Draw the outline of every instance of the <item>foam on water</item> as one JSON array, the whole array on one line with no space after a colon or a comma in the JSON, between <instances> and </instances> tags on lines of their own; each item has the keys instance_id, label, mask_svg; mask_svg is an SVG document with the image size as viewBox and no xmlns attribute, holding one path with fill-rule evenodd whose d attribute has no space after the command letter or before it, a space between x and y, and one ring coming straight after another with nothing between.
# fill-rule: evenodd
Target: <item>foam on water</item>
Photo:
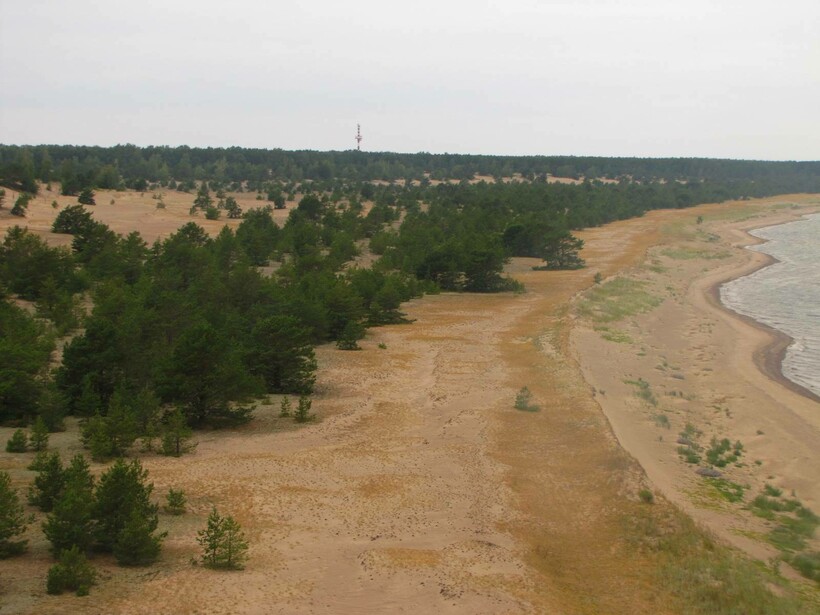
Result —
<instances>
[{"instance_id":1,"label":"foam on water","mask_svg":"<svg viewBox=\"0 0 820 615\"><path fill-rule=\"evenodd\" d=\"M768 241L750 248L770 255L780 261L722 286L721 299L725 305L738 312L788 334L794 341L788 349L782 365L783 374L791 380L820 395L820 213L799 221L755 230L750 234Z\"/></svg>"}]
</instances>

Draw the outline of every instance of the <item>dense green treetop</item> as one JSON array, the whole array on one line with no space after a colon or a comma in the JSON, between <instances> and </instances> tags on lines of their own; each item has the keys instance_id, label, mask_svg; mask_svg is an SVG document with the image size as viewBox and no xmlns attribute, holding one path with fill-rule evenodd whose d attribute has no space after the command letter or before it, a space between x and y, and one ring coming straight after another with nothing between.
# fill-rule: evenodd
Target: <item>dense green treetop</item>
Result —
<instances>
[{"instance_id":1,"label":"dense green treetop","mask_svg":"<svg viewBox=\"0 0 820 615\"><path fill-rule=\"evenodd\" d=\"M144 191L147 182L213 180L219 183L246 181L263 182L272 178L289 181L343 179L364 181L417 179L471 179L475 176L510 177L517 174L530 179L545 176L603 178L629 177L643 181L654 179L730 181L760 181L787 177L796 190L815 191L820 174L820 161L783 162L690 158L646 158L567 156L512 156L344 151L288 151L280 149L228 148L204 148L155 146L143 147L127 144L110 147L61 145L20 146L0 144L0 185L36 192L36 179L62 181L64 194L78 194L84 187L115 188L120 184Z\"/></svg>"}]
</instances>

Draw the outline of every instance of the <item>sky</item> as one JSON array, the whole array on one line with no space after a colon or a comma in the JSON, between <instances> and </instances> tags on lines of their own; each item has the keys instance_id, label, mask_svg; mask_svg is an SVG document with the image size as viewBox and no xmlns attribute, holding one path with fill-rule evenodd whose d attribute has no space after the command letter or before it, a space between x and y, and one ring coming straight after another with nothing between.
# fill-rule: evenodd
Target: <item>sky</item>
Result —
<instances>
[{"instance_id":1,"label":"sky","mask_svg":"<svg viewBox=\"0 0 820 615\"><path fill-rule=\"evenodd\" d=\"M820 1L811 0L425 0L398 3L385 0L219 1L201 0L0 0L0 144L166 145L333 150L354 149L357 124L361 124L363 150L377 151L525 155L568 155L820 160Z\"/></svg>"}]
</instances>

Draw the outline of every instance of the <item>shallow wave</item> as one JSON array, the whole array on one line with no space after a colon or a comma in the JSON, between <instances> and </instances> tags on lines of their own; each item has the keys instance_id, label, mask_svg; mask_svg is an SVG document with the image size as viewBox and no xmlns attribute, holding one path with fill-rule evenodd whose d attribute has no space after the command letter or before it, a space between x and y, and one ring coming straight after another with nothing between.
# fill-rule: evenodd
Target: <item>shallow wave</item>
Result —
<instances>
[{"instance_id":1,"label":"shallow wave","mask_svg":"<svg viewBox=\"0 0 820 615\"><path fill-rule=\"evenodd\" d=\"M820 395L820 283L820 214L815 214L803 220L756 230L751 233L767 242L749 248L772 256L780 262L727 283L721 289L721 300L727 307L790 335L794 341L787 350L782 367L783 374L791 380Z\"/></svg>"}]
</instances>

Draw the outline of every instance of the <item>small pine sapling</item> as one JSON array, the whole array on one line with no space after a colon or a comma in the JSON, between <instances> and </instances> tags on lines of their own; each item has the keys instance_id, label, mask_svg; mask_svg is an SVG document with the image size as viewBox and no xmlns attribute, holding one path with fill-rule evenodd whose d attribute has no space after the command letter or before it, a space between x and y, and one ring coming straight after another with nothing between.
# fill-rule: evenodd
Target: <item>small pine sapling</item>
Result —
<instances>
[{"instance_id":1,"label":"small pine sapling","mask_svg":"<svg viewBox=\"0 0 820 615\"><path fill-rule=\"evenodd\" d=\"M528 388L529 387L524 386L519 391L516 396L514 407L519 410L533 412L539 410L538 406L532 403L532 394Z\"/></svg>"},{"instance_id":2,"label":"small pine sapling","mask_svg":"<svg viewBox=\"0 0 820 615\"><path fill-rule=\"evenodd\" d=\"M297 409L294 415L294 420L299 423L304 423L313 419L314 415L310 414L310 410L312 405L312 402L309 397L304 395L299 398Z\"/></svg>"},{"instance_id":3,"label":"small pine sapling","mask_svg":"<svg viewBox=\"0 0 820 615\"><path fill-rule=\"evenodd\" d=\"M6 452L15 453L21 453L26 452L28 445L28 438L24 430L20 429L16 429L6 444Z\"/></svg>"},{"instance_id":4,"label":"small pine sapling","mask_svg":"<svg viewBox=\"0 0 820 615\"><path fill-rule=\"evenodd\" d=\"M46 424L42 417L39 415L33 424L29 441L30 447L33 451L40 452L44 451L48 448L49 438L49 432Z\"/></svg>"},{"instance_id":5,"label":"small pine sapling","mask_svg":"<svg viewBox=\"0 0 820 615\"><path fill-rule=\"evenodd\" d=\"M16 490L12 488L10 475L4 471L0 471L0 559L6 558L23 553L27 547L28 540L12 540L17 536L21 535L25 532L27 525L33 521L33 516L26 515Z\"/></svg>"},{"instance_id":6,"label":"small pine sapling","mask_svg":"<svg viewBox=\"0 0 820 615\"><path fill-rule=\"evenodd\" d=\"M280 408L280 412L279 416L283 418L290 417L292 412L292 406L290 400L288 396L284 396L281 401Z\"/></svg>"},{"instance_id":7,"label":"small pine sapling","mask_svg":"<svg viewBox=\"0 0 820 615\"><path fill-rule=\"evenodd\" d=\"M203 550L201 560L205 567L227 569L242 569L247 557L248 543L238 523L230 516L222 517L214 506L208 518L206 529L198 532L197 541Z\"/></svg>"},{"instance_id":8,"label":"small pine sapling","mask_svg":"<svg viewBox=\"0 0 820 615\"><path fill-rule=\"evenodd\" d=\"M182 490L176 490L170 487L166 499L167 502L164 508L166 513L174 515L183 515L186 511L187 498Z\"/></svg>"}]
</instances>

